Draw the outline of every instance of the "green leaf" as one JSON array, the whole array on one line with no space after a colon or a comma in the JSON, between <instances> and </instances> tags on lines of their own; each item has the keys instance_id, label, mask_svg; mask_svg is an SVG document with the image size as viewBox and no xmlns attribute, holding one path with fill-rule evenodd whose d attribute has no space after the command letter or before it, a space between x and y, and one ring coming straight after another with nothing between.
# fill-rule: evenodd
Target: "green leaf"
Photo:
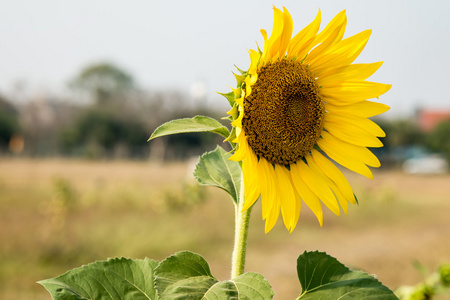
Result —
<instances>
[{"instance_id":1,"label":"green leaf","mask_svg":"<svg viewBox=\"0 0 450 300\"><path fill-rule=\"evenodd\" d=\"M38 283L44 286L55 300L85 300L98 299L119 300L123 299L144 300L155 300L159 299L153 284L153 271L159 263L151 259L138 260L134 260L123 258L115 258L97 262L71 270L64 274L58 277L39 281Z\"/></svg>"},{"instance_id":2,"label":"green leaf","mask_svg":"<svg viewBox=\"0 0 450 300\"><path fill-rule=\"evenodd\" d=\"M220 300L224 299L257 300L271 299L274 294L269 284L262 275L254 273L246 273L231 280L220 282L211 275L209 267L206 261L200 256L191 252L179 252L162 261L155 270L155 285L161 300L187 299L198 300Z\"/></svg>"},{"instance_id":3,"label":"green leaf","mask_svg":"<svg viewBox=\"0 0 450 300\"><path fill-rule=\"evenodd\" d=\"M205 294L203 299L212 300L230 299L249 300L261 300L272 299L274 293L269 283L262 275L255 273L250 273L250 272L241 275L231 280L220 282L211 287L211 289Z\"/></svg>"},{"instance_id":4,"label":"green leaf","mask_svg":"<svg viewBox=\"0 0 450 300\"><path fill-rule=\"evenodd\" d=\"M212 132L221 135L226 138L229 136L229 130L224 126L216 120L212 118L204 116L196 116L192 118L188 118L173 120L165 123L156 128L150 137L149 141L155 138L163 136L181 133L204 132Z\"/></svg>"},{"instance_id":5,"label":"green leaf","mask_svg":"<svg viewBox=\"0 0 450 300\"><path fill-rule=\"evenodd\" d=\"M201 156L194 172L194 176L201 185L208 185L220 188L226 191L236 203L238 202L241 180L241 169L238 162L229 160L231 154L227 153L224 149L217 145L217 148L213 151L205 153Z\"/></svg>"},{"instance_id":6,"label":"green leaf","mask_svg":"<svg viewBox=\"0 0 450 300\"><path fill-rule=\"evenodd\" d=\"M183 252L178 252L162 261L155 270L155 286L160 295L165 291L167 287L174 283L193 277L204 276L213 278L209 268L209 266L205 259L199 255L188 251L181 251Z\"/></svg>"},{"instance_id":7,"label":"green leaf","mask_svg":"<svg viewBox=\"0 0 450 300\"><path fill-rule=\"evenodd\" d=\"M385 300L398 299L393 292L383 285L371 275L360 271L352 271L335 259L325 253L319 252L305 252L297 259L297 269L298 275L302 289L302 293L297 299L307 300L328 299L338 299L342 300L349 299L370 299L377 300L381 299Z\"/></svg>"},{"instance_id":8,"label":"green leaf","mask_svg":"<svg viewBox=\"0 0 450 300\"><path fill-rule=\"evenodd\" d=\"M178 299L182 300L187 299L204 299L204 296L217 281L215 278L203 276L193 277L181 280L167 287L165 291L161 296L160 300L167 300Z\"/></svg>"}]
</instances>

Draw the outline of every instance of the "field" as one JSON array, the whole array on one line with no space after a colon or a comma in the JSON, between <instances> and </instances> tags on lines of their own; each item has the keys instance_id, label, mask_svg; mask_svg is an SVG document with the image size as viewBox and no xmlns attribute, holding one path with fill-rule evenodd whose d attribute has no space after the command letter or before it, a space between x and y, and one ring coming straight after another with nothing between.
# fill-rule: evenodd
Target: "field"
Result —
<instances>
[{"instance_id":1,"label":"field","mask_svg":"<svg viewBox=\"0 0 450 300\"><path fill-rule=\"evenodd\" d=\"M138 258L148 257L159 260L177 251L190 250L204 256L210 264L212 273L219 279L228 279L234 227L234 208L224 191L197 186L190 175L192 163L161 164L123 161L107 162L72 160L41 160L9 159L0 161L0 299L10 300L35 299L51 299L48 293L35 281L63 274L66 270L94 261L119 256ZM422 176L406 175L397 171L379 170L372 181L355 174L346 173L358 197L359 206L352 206L347 216L338 217L329 213L325 213L324 226L320 228L314 216L303 205L300 223L291 235L284 229L281 220L269 234L265 234L259 203L255 207L250 225L249 242L246 270L261 273L268 279L276 293L275 299L294 299L300 293L300 286L296 278L295 264L297 256L305 250L324 250L349 266L362 269L377 276L379 280L392 289L405 284L414 284L422 280L422 275L413 267L416 261L434 271L440 263L450 262L450 175L434 176Z\"/></svg>"}]
</instances>

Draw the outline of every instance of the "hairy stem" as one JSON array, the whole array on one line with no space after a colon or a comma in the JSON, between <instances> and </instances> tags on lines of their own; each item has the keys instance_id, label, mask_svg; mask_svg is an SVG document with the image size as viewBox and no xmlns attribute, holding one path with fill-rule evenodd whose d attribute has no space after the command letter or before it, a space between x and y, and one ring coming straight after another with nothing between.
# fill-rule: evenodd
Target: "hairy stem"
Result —
<instances>
[{"instance_id":1,"label":"hairy stem","mask_svg":"<svg viewBox=\"0 0 450 300\"><path fill-rule=\"evenodd\" d=\"M242 210L244 203L244 185L242 179L241 184L239 203L235 207L235 233L234 248L232 256L232 264L231 277L232 279L244 273L245 262L246 256L247 242L249 223L250 220L251 208L244 211Z\"/></svg>"}]
</instances>

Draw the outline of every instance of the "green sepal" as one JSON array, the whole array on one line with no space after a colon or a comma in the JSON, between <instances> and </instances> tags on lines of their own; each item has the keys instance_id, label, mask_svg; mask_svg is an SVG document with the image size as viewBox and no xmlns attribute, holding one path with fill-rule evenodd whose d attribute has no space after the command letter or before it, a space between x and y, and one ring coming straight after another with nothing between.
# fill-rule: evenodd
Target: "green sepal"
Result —
<instances>
[{"instance_id":1,"label":"green sepal","mask_svg":"<svg viewBox=\"0 0 450 300\"><path fill-rule=\"evenodd\" d=\"M216 133L226 138L230 135L229 130L219 122L212 118L204 116L196 116L192 118L186 118L173 120L165 123L156 128L148 140L149 141L155 138L163 136L182 133L203 132L209 132Z\"/></svg>"},{"instance_id":2,"label":"green sepal","mask_svg":"<svg viewBox=\"0 0 450 300\"><path fill-rule=\"evenodd\" d=\"M238 105L236 102L232 107L227 113L228 114L232 117L233 121L234 120L238 117L239 114Z\"/></svg>"},{"instance_id":3,"label":"green sepal","mask_svg":"<svg viewBox=\"0 0 450 300\"><path fill-rule=\"evenodd\" d=\"M233 141L237 138L236 133L236 128L234 127L232 127L232 130L228 138L225 139L224 142L229 142L232 146L236 143Z\"/></svg>"},{"instance_id":4,"label":"green sepal","mask_svg":"<svg viewBox=\"0 0 450 300\"><path fill-rule=\"evenodd\" d=\"M359 202L357 196L354 194L353 194L357 205L359 205Z\"/></svg>"},{"instance_id":5,"label":"green sepal","mask_svg":"<svg viewBox=\"0 0 450 300\"><path fill-rule=\"evenodd\" d=\"M360 271L352 271L334 258L325 253L316 251L310 252L305 252L297 259L297 272L302 289L302 293L297 299L307 300L326 299L339 299L343 300L356 299L378 299L389 300L398 299L393 292L383 285L371 275Z\"/></svg>"},{"instance_id":6,"label":"green sepal","mask_svg":"<svg viewBox=\"0 0 450 300\"><path fill-rule=\"evenodd\" d=\"M219 119L223 120L227 120L231 122L233 121L233 118L230 116L226 116Z\"/></svg>"},{"instance_id":7,"label":"green sepal","mask_svg":"<svg viewBox=\"0 0 450 300\"><path fill-rule=\"evenodd\" d=\"M39 281L38 283L44 286L51 295L54 300L71 300L104 299L119 300L124 299L149 300L158 300L159 298L155 289L152 283L154 279L154 271L159 262L150 259L138 260L134 260L123 258L115 258L104 261L99 261L69 271L58 277Z\"/></svg>"},{"instance_id":8,"label":"green sepal","mask_svg":"<svg viewBox=\"0 0 450 300\"><path fill-rule=\"evenodd\" d=\"M239 85L236 89L232 88L232 90L234 93L235 99L239 99L241 96L242 90L241 86L242 88L242 84L240 87Z\"/></svg>"},{"instance_id":9,"label":"green sepal","mask_svg":"<svg viewBox=\"0 0 450 300\"><path fill-rule=\"evenodd\" d=\"M246 77L246 75L238 75L233 73L233 75L235 76L237 83L237 85L239 88L244 81Z\"/></svg>"},{"instance_id":10,"label":"green sepal","mask_svg":"<svg viewBox=\"0 0 450 300\"><path fill-rule=\"evenodd\" d=\"M240 68L235 65L235 67L241 74L242 75L247 76L248 74L248 72L240 69Z\"/></svg>"},{"instance_id":11,"label":"green sepal","mask_svg":"<svg viewBox=\"0 0 450 300\"><path fill-rule=\"evenodd\" d=\"M230 160L231 154L226 152L222 147L218 146L214 151L204 153L200 158L194 172L194 176L200 185L205 185L214 186L224 190L229 194L235 203L238 203L241 180L241 169L238 162Z\"/></svg>"},{"instance_id":12,"label":"green sepal","mask_svg":"<svg viewBox=\"0 0 450 300\"><path fill-rule=\"evenodd\" d=\"M229 93L219 93L218 91L218 94L224 96L228 101L231 107L233 107L236 102L235 101L235 95L234 91L230 91Z\"/></svg>"}]
</instances>

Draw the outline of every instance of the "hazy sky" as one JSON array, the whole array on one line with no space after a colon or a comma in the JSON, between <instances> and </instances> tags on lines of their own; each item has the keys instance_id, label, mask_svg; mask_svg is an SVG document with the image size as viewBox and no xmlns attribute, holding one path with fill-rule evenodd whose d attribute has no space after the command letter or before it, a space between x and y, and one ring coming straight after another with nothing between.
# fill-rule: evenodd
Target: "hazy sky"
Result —
<instances>
[{"instance_id":1,"label":"hazy sky","mask_svg":"<svg viewBox=\"0 0 450 300\"><path fill-rule=\"evenodd\" d=\"M450 96L447 90L450 80L450 1L396 0L339 0L245 1L241 0L225 1L198 0L182 1L162 1L140 0L123 1L105 0L79 0L75 1L47 0L16 0L3 2L0 6L0 93L10 95L17 82L25 82L26 91L30 93L45 90L61 93L66 89L67 83L83 66L100 61L111 61L131 73L142 88L150 90L173 87L189 93L190 89L195 83L202 82L206 85L210 101L222 101L224 109L227 104L226 100L215 95L214 91L227 92L235 83L232 73L234 65L247 70L249 62L247 49L255 49L255 43L263 44L259 29L264 28L270 33L273 19L272 4L280 8L284 6L289 10L294 20L294 34L314 19L319 7L322 12L322 28L339 11L346 9L348 20L346 37L367 29L373 29L372 37L357 62L384 61L384 65L370 80L393 84L393 89L379 99L393 108L388 115L409 114L418 106L443 107L450 108Z\"/></svg>"}]
</instances>

